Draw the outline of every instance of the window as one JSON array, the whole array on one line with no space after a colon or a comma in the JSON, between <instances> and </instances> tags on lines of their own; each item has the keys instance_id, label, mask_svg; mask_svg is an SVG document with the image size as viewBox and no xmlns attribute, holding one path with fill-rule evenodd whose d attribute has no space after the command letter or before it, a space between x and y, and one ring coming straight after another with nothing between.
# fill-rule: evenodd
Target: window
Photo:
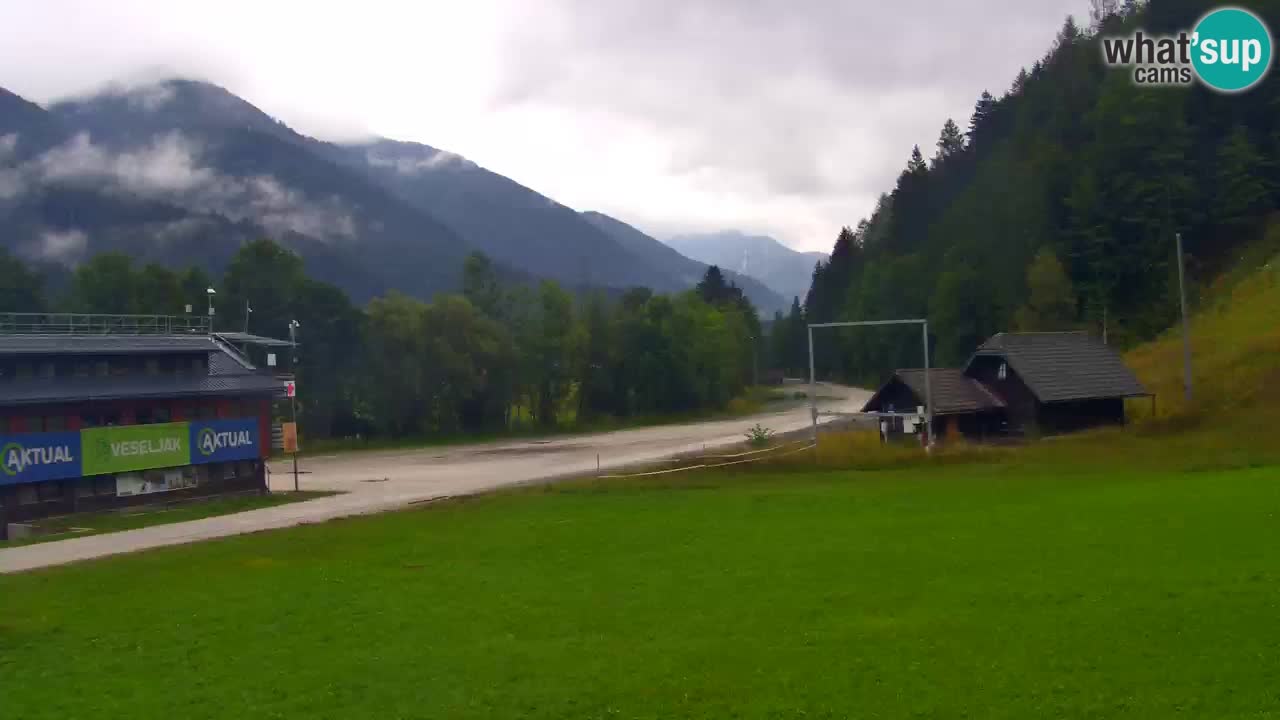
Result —
<instances>
[{"instance_id":1,"label":"window","mask_svg":"<svg viewBox=\"0 0 1280 720\"><path fill-rule=\"evenodd\" d=\"M42 502L48 502L61 500L63 496L63 486L61 481L47 481L45 482L35 483L37 490L38 499Z\"/></svg>"},{"instance_id":2,"label":"window","mask_svg":"<svg viewBox=\"0 0 1280 720\"><path fill-rule=\"evenodd\" d=\"M56 377L56 367L54 361L44 361L39 364L38 369L38 375L42 378L52 378Z\"/></svg>"},{"instance_id":3,"label":"window","mask_svg":"<svg viewBox=\"0 0 1280 720\"><path fill-rule=\"evenodd\" d=\"M130 375L130 367L131 363L129 358L113 358L108 362L110 376L118 377Z\"/></svg>"},{"instance_id":4,"label":"window","mask_svg":"<svg viewBox=\"0 0 1280 720\"><path fill-rule=\"evenodd\" d=\"M66 430L66 417L59 415L52 415L44 417L44 432L62 432Z\"/></svg>"},{"instance_id":5,"label":"window","mask_svg":"<svg viewBox=\"0 0 1280 720\"><path fill-rule=\"evenodd\" d=\"M1008 373L1008 367L1006 362L1001 362L998 367L997 376L999 380L1006 380Z\"/></svg>"},{"instance_id":6,"label":"window","mask_svg":"<svg viewBox=\"0 0 1280 720\"><path fill-rule=\"evenodd\" d=\"M19 379L30 379L34 373L34 369L32 364L28 362L19 362L16 367L16 377Z\"/></svg>"},{"instance_id":7,"label":"window","mask_svg":"<svg viewBox=\"0 0 1280 720\"><path fill-rule=\"evenodd\" d=\"M89 377L91 373L91 364L87 361L82 360L76 362L74 368L74 377Z\"/></svg>"},{"instance_id":8,"label":"window","mask_svg":"<svg viewBox=\"0 0 1280 720\"><path fill-rule=\"evenodd\" d=\"M36 488L36 484L30 483L17 485L16 495L18 504L23 505L28 505L38 503L38 497Z\"/></svg>"},{"instance_id":9,"label":"window","mask_svg":"<svg viewBox=\"0 0 1280 720\"><path fill-rule=\"evenodd\" d=\"M154 423L168 423L172 421L170 410L168 407L157 407L152 410L152 418Z\"/></svg>"},{"instance_id":10,"label":"window","mask_svg":"<svg viewBox=\"0 0 1280 720\"><path fill-rule=\"evenodd\" d=\"M113 496L117 494L117 487L115 477L110 475L102 475L93 478L94 488L95 494L101 496Z\"/></svg>"},{"instance_id":11,"label":"window","mask_svg":"<svg viewBox=\"0 0 1280 720\"><path fill-rule=\"evenodd\" d=\"M163 357L159 359L159 369L161 374L170 375L174 374L176 372L177 364L177 359L173 357Z\"/></svg>"},{"instance_id":12,"label":"window","mask_svg":"<svg viewBox=\"0 0 1280 720\"><path fill-rule=\"evenodd\" d=\"M144 373L149 376L156 376L160 374L160 364L158 358L147 358L144 363Z\"/></svg>"},{"instance_id":13,"label":"window","mask_svg":"<svg viewBox=\"0 0 1280 720\"><path fill-rule=\"evenodd\" d=\"M107 377L110 373L110 366L108 360L102 359L104 360L99 360L94 363L93 375L99 377Z\"/></svg>"},{"instance_id":14,"label":"window","mask_svg":"<svg viewBox=\"0 0 1280 720\"><path fill-rule=\"evenodd\" d=\"M105 411L103 412L91 412L83 413L81 417L82 427L86 428L112 426L120 425L120 413L117 411Z\"/></svg>"},{"instance_id":15,"label":"window","mask_svg":"<svg viewBox=\"0 0 1280 720\"><path fill-rule=\"evenodd\" d=\"M145 407L139 407L135 413L135 422L139 425L151 424L154 422L151 408Z\"/></svg>"}]
</instances>

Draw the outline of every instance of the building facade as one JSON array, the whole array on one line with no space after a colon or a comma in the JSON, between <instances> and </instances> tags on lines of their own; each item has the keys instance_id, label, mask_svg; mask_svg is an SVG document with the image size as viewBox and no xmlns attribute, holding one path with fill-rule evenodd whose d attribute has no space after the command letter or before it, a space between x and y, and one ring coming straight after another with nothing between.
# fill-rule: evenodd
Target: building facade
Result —
<instances>
[{"instance_id":1,"label":"building facade","mask_svg":"<svg viewBox=\"0 0 1280 720\"><path fill-rule=\"evenodd\" d=\"M14 522L168 499L266 488L265 461L271 449L272 400L283 393L282 378L251 365L245 354L206 328L158 324L155 332L92 332L54 323L0 335L0 530Z\"/></svg>"},{"instance_id":2,"label":"building facade","mask_svg":"<svg viewBox=\"0 0 1280 720\"><path fill-rule=\"evenodd\" d=\"M936 368L929 371L937 436L982 440L1005 436L1034 436L1058 434L1100 426L1125 424L1125 399L1150 396L1116 352L1102 342L1082 332L1053 333L999 333L980 345L964 368ZM926 405L925 370L897 370L863 408L864 413L882 416L890 422L886 435L903 434L902 416Z\"/></svg>"}]
</instances>

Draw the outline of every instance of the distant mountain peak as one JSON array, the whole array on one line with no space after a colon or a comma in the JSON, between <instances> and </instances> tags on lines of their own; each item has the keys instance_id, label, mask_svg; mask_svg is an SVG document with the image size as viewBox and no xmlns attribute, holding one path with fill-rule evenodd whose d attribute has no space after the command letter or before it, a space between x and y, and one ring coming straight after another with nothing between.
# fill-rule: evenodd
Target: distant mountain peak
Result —
<instances>
[{"instance_id":1,"label":"distant mountain peak","mask_svg":"<svg viewBox=\"0 0 1280 720\"><path fill-rule=\"evenodd\" d=\"M712 233L682 235L669 238L667 243L682 254L704 263L717 265L724 269L755 278L786 298L806 296L815 264L828 256L822 253L809 253L793 250L770 236L749 234L738 230L726 230Z\"/></svg>"}]
</instances>

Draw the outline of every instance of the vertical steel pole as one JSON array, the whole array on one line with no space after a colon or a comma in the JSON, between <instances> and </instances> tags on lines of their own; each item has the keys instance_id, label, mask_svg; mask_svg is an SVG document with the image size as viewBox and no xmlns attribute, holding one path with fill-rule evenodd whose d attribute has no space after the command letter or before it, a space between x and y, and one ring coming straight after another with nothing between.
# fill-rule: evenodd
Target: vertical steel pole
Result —
<instances>
[{"instance_id":1,"label":"vertical steel pole","mask_svg":"<svg viewBox=\"0 0 1280 720\"><path fill-rule=\"evenodd\" d=\"M1193 394L1193 388L1191 352L1184 275L1184 264L1181 233L1175 233L1176 241L1178 273L1183 341L1184 369L1184 389L1186 401L1190 404Z\"/></svg>"},{"instance_id":2,"label":"vertical steel pole","mask_svg":"<svg viewBox=\"0 0 1280 720\"><path fill-rule=\"evenodd\" d=\"M935 437L933 425L933 407L931 387L931 379L929 349L928 324L927 320L922 323L922 331L924 358L926 398L926 447L931 449Z\"/></svg>"},{"instance_id":3,"label":"vertical steel pole","mask_svg":"<svg viewBox=\"0 0 1280 720\"><path fill-rule=\"evenodd\" d=\"M816 443L818 438L816 397L816 375L814 355L814 342L813 327L809 325L808 331L809 366L810 372L810 378L809 389L812 429L811 433L813 442Z\"/></svg>"}]
</instances>

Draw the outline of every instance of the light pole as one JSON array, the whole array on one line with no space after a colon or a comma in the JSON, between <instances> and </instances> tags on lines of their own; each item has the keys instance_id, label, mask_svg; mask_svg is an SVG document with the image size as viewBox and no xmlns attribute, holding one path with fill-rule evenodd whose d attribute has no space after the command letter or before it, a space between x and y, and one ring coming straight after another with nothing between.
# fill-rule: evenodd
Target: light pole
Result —
<instances>
[{"instance_id":1,"label":"light pole","mask_svg":"<svg viewBox=\"0 0 1280 720\"><path fill-rule=\"evenodd\" d=\"M207 301L207 312L210 334L213 330L213 320L215 313L213 302L214 297L217 293L213 286L206 289Z\"/></svg>"},{"instance_id":2,"label":"light pole","mask_svg":"<svg viewBox=\"0 0 1280 720\"><path fill-rule=\"evenodd\" d=\"M296 320L291 320L289 324L289 331L291 351L291 358L290 371L294 377L294 392L290 394L290 399L292 422L294 426L295 438L297 431L296 393L297 367L296 333L301 324ZM299 492L299 475L297 461L298 448L295 448L292 458L295 492Z\"/></svg>"},{"instance_id":3,"label":"light pole","mask_svg":"<svg viewBox=\"0 0 1280 720\"><path fill-rule=\"evenodd\" d=\"M753 377L753 387L759 387L758 374L758 338L752 336L750 337L752 348L753 372L752 379Z\"/></svg>"},{"instance_id":4,"label":"light pole","mask_svg":"<svg viewBox=\"0 0 1280 720\"><path fill-rule=\"evenodd\" d=\"M1184 377L1184 386L1185 398L1188 404L1192 401L1193 387L1191 354L1184 274L1184 262L1181 233L1175 233L1176 243L1179 286L1183 343Z\"/></svg>"}]
</instances>

